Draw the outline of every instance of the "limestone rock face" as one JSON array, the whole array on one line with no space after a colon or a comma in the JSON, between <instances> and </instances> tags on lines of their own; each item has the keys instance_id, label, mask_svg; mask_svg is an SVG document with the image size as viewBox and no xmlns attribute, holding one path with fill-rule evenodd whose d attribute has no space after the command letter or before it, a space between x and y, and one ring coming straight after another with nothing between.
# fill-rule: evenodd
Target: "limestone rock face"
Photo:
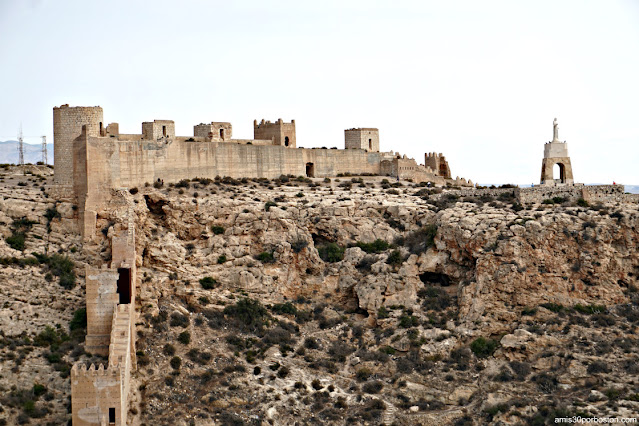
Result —
<instances>
[{"instance_id":1,"label":"limestone rock face","mask_svg":"<svg viewBox=\"0 0 639 426\"><path fill-rule=\"evenodd\" d=\"M485 203L457 201L446 206L405 182L393 192L378 186L382 178L372 178L361 186L345 189L336 182L286 183L251 181L241 184L191 182L182 195L177 188L142 188L134 195L124 192L134 209L138 280L136 315L138 369L131 382L132 424L155 424L189 413L183 424L225 424L270 419L276 424L312 423L343 424L351 415L353 424L453 424L466 417L466 422L486 422L491 411L493 423L528 424L541 412L562 408L542 406L572 396L575 409L605 415L618 382L621 394L614 402L620 415L636 410L637 319L634 311L639 263L639 216L635 205L538 207L520 210L500 201ZM69 382L63 376L66 361L98 362L83 353L83 344L66 352L60 362L48 353L56 349L32 343L48 324L67 333L73 312L84 305L83 265L108 265L111 259L110 235L123 225L129 207L114 201L97 212L95 236L85 241L77 234L78 213L72 202L47 200L37 188L19 186L4 190L0 204L0 270L1 388L32 390L34 383L45 383L56 399L47 422L65 424ZM32 253L67 253L73 260L79 285L65 292L55 281L46 281L46 266L19 264ZM247 298L259 301L269 316L264 329L241 328L224 310ZM34 222L26 235L24 251L10 247L7 241L22 218ZM15 424L19 413L5 409L0 416ZM171 357L181 358L181 372L172 374ZM61 215L48 222L44 213L54 206ZM203 288L199 280L211 276L213 288ZM185 330L190 333L190 343L178 340ZM472 345L481 337L494 346ZM172 323L172 317L187 319L186 323Z\"/></svg>"},{"instance_id":2,"label":"limestone rock face","mask_svg":"<svg viewBox=\"0 0 639 426\"><path fill-rule=\"evenodd\" d=\"M198 199L180 197L171 191L146 191L135 196L140 262L177 270L178 274L213 275L223 287L248 289L291 299L320 293L339 303L352 304L374 315L381 306L419 307L418 291L434 282L444 285L448 293L458 297L459 320L467 324L479 321L492 332L504 332L502 325L512 321L523 308L550 302L570 306L580 303L616 304L625 301L623 292L639 259L635 249L638 239L637 215L630 210L613 220L593 210L574 208L516 212L509 209L463 203L438 211L403 199L394 203L373 194L343 201L339 196L322 194L312 203L300 204L284 189L277 195L286 199L266 211L263 204L247 200L211 196ZM398 246L402 263L394 266L386 262L390 252L368 254L356 247L346 248L342 260L333 263L322 261L317 248L331 241L343 247L379 239L390 242L399 237L408 237L429 222L437 228L431 248L411 252L410 247ZM107 221L118 215L115 205L97 215ZM259 253L269 253L269 262L258 261ZM211 234L212 226L223 227L223 234Z\"/></svg>"}]
</instances>

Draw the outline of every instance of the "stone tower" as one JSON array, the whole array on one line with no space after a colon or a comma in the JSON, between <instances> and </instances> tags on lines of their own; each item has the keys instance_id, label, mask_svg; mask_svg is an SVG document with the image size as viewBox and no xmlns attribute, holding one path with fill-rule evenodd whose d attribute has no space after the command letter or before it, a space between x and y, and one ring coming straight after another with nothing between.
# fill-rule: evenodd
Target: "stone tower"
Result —
<instances>
[{"instance_id":1,"label":"stone tower","mask_svg":"<svg viewBox=\"0 0 639 426\"><path fill-rule=\"evenodd\" d=\"M61 186L72 187L74 182L74 154L73 143L75 139L81 135L83 125L87 125L87 131L89 136L99 136L105 133L103 126L103 111L101 107L71 107L67 104L53 108L54 136L54 183Z\"/></svg>"},{"instance_id":2,"label":"stone tower","mask_svg":"<svg viewBox=\"0 0 639 426\"><path fill-rule=\"evenodd\" d=\"M280 118L274 123L262 119L260 123L254 120L254 139L268 140L272 140L274 145L278 145L292 148L296 148L296 139L295 120L292 120L291 123L286 123Z\"/></svg>"},{"instance_id":3,"label":"stone tower","mask_svg":"<svg viewBox=\"0 0 639 426\"><path fill-rule=\"evenodd\" d=\"M544 149L544 157L542 162L541 183L543 185L551 186L563 184L574 184L572 169L566 142L561 142L558 138L558 125L556 117L553 122L553 140L545 144ZM553 168L556 163L559 167L559 178L555 179L553 175Z\"/></svg>"},{"instance_id":4,"label":"stone tower","mask_svg":"<svg viewBox=\"0 0 639 426\"><path fill-rule=\"evenodd\" d=\"M362 149L371 152L379 152L379 132L377 128L354 128L345 130L345 149Z\"/></svg>"},{"instance_id":5,"label":"stone tower","mask_svg":"<svg viewBox=\"0 0 639 426\"><path fill-rule=\"evenodd\" d=\"M446 179L451 179L451 172L447 161L442 153L430 152L432 153L425 153L425 161L424 165L431 168L436 175L442 177Z\"/></svg>"}]
</instances>

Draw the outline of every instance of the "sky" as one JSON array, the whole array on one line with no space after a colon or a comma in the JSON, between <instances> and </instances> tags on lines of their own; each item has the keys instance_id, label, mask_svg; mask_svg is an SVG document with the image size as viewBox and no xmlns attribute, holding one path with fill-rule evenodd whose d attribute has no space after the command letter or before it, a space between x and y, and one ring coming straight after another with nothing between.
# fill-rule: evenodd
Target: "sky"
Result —
<instances>
[{"instance_id":1,"label":"sky","mask_svg":"<svg viewBox=\"0 0 639 426\"><path fill-rule=\"evenodd\" d=\"M174 119L178 136L192 136L195 123L230 120L235 138L253 138L253 120L295 120L299 147L344 147L344 128L378 127L381 149L403 153L423 164L425 151L444 153L454 174L481 183L539 183L544 144L552 139L552 120L558 118L560 140L567 142L576 183L639 183L639 2L574 0L496 1L324 0L320 2L292 1L142 0L0 0L0 140L15 139L21 123L27 142L38 143L42 134L52 141L52 107L67 103L73 106L103 106L105 122L119 122L121 133L141 133L141 122L156 119Z\"/></svg>"}]
</instances>

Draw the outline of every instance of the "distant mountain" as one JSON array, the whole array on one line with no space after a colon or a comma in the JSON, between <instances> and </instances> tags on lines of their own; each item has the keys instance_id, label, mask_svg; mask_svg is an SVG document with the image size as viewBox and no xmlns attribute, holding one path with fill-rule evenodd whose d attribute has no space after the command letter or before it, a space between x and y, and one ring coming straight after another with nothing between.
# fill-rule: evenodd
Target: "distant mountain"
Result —
<instances>
[{"instance_id":1,"label":"distant mountain","mask_svg":"<svg viewBox=\"0 0 639 426\"><path fill-rule=\"evenodd\" d=\"M18 146L18 141L6 141L4 142L0 142L0 164L17 164L19 159ZM24 143L24 162L35 164L42 160L41 144L30 144ZM48 164L53 164L53 144L47 144Z\"/></svg>"}]
</instances>

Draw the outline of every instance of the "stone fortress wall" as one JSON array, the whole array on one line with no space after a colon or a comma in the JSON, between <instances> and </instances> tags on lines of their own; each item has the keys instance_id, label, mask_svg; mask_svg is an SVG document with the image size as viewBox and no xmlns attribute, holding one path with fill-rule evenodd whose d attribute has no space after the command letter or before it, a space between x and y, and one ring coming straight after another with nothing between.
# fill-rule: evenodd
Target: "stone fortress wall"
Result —
<instances>
[{"instance_id":1,"label":"stone fortress wall","mask_svg":"<svg viewBox=\"0 0 639 426\"><path fill-rule=\"evenodd\" d=\"M85 351L109 357L107 366L75 364L71 370L72 420L74 425L126 425L130 372L136 367L135 338L136 259L132 201L126 189L157 181L176 182L186 178L226 176L275 178L284 175L319 177L335 176L341 173L362 174L380 174L431 182L442 187L447 181L433 169L419 165L412 159L390 152L379 152L379 137L376 129L350 129L345 132L345 144L351 149L296 149L295 122L254 122L254 140L232 140L232 125L225 122L202 123L195 126L193 137L176 137L174 121L158 120L142 123L141 134L121 134L117 122L104 125L102 107L71 107L63 105L54 109L55 197L74 198L79 208L81 229L85 239L91 239L96 230L96 211L110 203L125 205L129 216L113 226L111 263L100 267L86 266L86 283L87 333ZM468 184L457 179L456 184Z\"/></svg>"},{"instance_id":2,"label":"stone fortress wall","mask_svg":"<svg viewBox=\"0 0 639 426\"><path fill-rule=\"evenodd\" d=\"M85 348L87 352L108 357L107 366L76 364L71 368L71 384L72 422L74 426L103 425L114 425L123 426L127 424L128 404L131 371L136 368L135 344L135 308L136 290L135 239L132 202L126 191L115 191L114 199L126 204L128 213L123 222L114 225L115 232L112 238L112 258L110 266L104 265L100 268L86 266L86 281L87 334Z\"/></svg>"},{"instance_id":3,"label":"stone fortress wall","mask_svg":"<svg viewBox=\"0 0 639 426\"><path fill-rule=\"evenodd\" d=\"M296 148L295 121L287 123L282 120L254 122L254 140L231 140L232 128L229 122L213 122L194 126L194 136L175 136L175 123L169 119L142 123L142 134L121 134L117 123L103 124L103 112L101 107L71 107L63 105L54 109L54 141L56 182L58 186L56 195L75 198L80 209L82 229L93 232L96 211L107 199L112 188L130 188L158 181L174 183L186 178L213 178L217 176L228 176L236 178L276 178L282 175L317 177L334 177L341 173L385 175L442 186L451 181L448 165L442 155L435 169L417 164L415 160L392 152L380 152L378 130L370 128L345 130L345 143L350 149L319 149ZM457 178L454 183L458 185L472 186L472 182ZM447 176L440 175L439 170L446 170Z\"/></svg>"}]
</instances>

